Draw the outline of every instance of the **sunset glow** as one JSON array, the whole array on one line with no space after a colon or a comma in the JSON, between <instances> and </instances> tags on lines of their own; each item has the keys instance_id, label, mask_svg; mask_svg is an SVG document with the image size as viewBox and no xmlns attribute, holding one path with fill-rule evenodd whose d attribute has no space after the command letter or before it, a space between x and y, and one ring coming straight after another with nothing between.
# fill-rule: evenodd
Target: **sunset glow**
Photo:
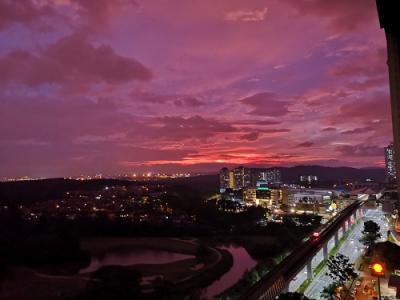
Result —
<instances>
[{"instance_id":1,"label":"sunset glow","mask_svg":"<svg viewBox=\"0 0 400 300\"><path fill-rule=\"evenodd\" d=\"M331 166L382 167L384 163L383 149L392 139L384 32L380 30L374 0L309 1L305 0L167 0L34 0L14 1L0 0L0 177L15 176L65 176L83 174L134 172L216 171L219 167L243 164L257 166L287 166L299 164L319 164Z\"/></svg>"}]
</instances>

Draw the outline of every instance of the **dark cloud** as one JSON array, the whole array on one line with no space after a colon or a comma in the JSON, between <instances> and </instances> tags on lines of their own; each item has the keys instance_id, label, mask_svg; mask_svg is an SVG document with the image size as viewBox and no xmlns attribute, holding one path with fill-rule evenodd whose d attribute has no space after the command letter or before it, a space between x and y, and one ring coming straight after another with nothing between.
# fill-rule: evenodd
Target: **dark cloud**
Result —
<instances>
[{"instance_id":1,"label":"dark cloud","mask_svg":"<svg viewBox=\"0 0 400 300\"><path fill-rule=\"evenodd\" d=\"M370 132L374 130L374 128L368 126L366 127L355 128L350 130L343 131L340 133L344 135L355 134L360 134Z\"/></svg>"},{"instance_id":2,"label":"dark cloud","mask_svg":"<svg viewBox=\"0 0 400 300\"><path fill-rule=\"evenodd\" d=\"M140 80L145 81L151 78L151 72L143 65L134 59L118 55L110 46L92 46L84 35L77 34L73 34L60 39L54 43L49 45L38 53L24 50L15 50L0 58L0 83L20 83L35 86L47 83L64 85L69 84L73 84L78 85L82 83L86 84L103 82L115 84L127 82L134 80Z\"/></svg>"},{"instance_id":3,"label":"dark cloud","mask_svg":"<svg viewBox=\"0 0 400 300\"><path fill-rule=\"evenodd\" d=\"M335 131L338 129L334 127L325 127L324 129L323 127L321 131L324 132L328 132Z\"/></svg>"},{"instance_id":4,"label":"dark cloud","mask_svg":"<svg viewBox=\"0 0 400 300\"><path fill-rule=\"evenodd\" d=\"M246 126L249 125L268 126L273 125L278 125L282 123L281 121L273 120L242 120L238 121L235 121L235 124L238 125Z\"/></svg>"},{"instance_id":5,"label":"dark cloud","mask_svg":"<svg viewBox=\"0 0 400 300\"><path fill-rule=\"evenodd\" d=\"M256 115L275 117L280 117L285 115L289 113L288 107L288 103L281 100L279 96L273 93L267 92L259 93L249 97L239 100L243 103L253 108L249 114Z\"/></svg>"},{"instance_id":6,"label":"dark cloud","mask_svg":"<svg viewBox=\"0 0 400 300\"><path fill-rule=\"evenodd\" d=\"M0 30L1 30L8 26L19 23L31 24L35 21L40 20L42 17L54 14L55 13L52 7L48 5L39 6L35 4L33 0L0 0Z\"/></svg>"},{"instance_id":7,"label":"dark cloud","mask_svg":"<svg viewBox=\"0 0 400 300\"><path fill-rule=\"evenodd\" d=\"M108 18L117 10L132 7L138 6L138 3L134 0L70 0L74 4L78 6L77 13L89 21L92 26L97 26L101 23L107 22Z\"/></svg>"},{"instance_id":8,"label":"dark cloud","mask_svg":"<svg viewBox=\"0 0 400 300\"><path fill-rule=\"evenodd\" d=\"M240 137L241 140L254 141L256 141L259 137L260 133L258 132L250 132L252 133L245 134L241 136Z\"/></svg>"},{"instance_id":9,"label":"dark cloud","mask_svg":"<svg viewBox=\"0 0 400 300\"><path fill-rule=\"evenodd\" d=\"M173 104L179 107L199 107L205 105L202 101L195 97L190 96L186 95L172 94L158 94L149 92L133 91L131 94L132 99L141 102L149 104Z\"/></svg>"},{"instance_id":10,"label":"dark cloud","mask_svg":"<svg viewBox=\"0 0 400 300\"><path fill-rule=\"evenodd\" d=\"M291 129L283 128L273 128L269 129L260 129L259 132L268 133L286 133L291 131Z\"/></svg>"},{"instance_id":11,"label":"dark cloud","mask_svg":"<svg viewBox=\"0 0 400 300\"><path fill-rule=\"evenodd\" d=\"M167 116L150 120L150 125L152 123L150 135L155 138L161 138L169 140L201 139L206 139L215 135L218 133L227 133L236 132L237 130L229 123L209 118L207 119L197 115L196 116L188 117L187 118L175 116L173 117Z\"/></svg>"},{"instance_id":12,"label":"dark cloud","mask_svg":"<svg viewBox=\"0 0 400 300\"><path fill-rule=\"evenodd\" d=\"M315 143L310 141L306 141L306 142L301 143L295 146L298 148L307 148L311 147L315 145Z\"/></svg>"}]
</instances>

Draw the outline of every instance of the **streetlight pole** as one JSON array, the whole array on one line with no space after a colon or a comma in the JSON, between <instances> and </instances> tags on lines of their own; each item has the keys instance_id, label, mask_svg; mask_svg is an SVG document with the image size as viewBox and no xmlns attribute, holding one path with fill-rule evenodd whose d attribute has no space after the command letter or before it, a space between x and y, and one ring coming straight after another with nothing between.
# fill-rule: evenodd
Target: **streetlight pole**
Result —
<instances>
[{"instance_id":1,"label":"streetlight pole","mask_svg":"<svg viewBox=\"0 0 400 300\"><path fill-rule=\"evenodd\" d=\"M380 278L379 276L377 281L378 285L378 300L381 300L381 295L380 282Z\"/></svg>"},{"instance_id":2,"label":"streetlight pole","mask_svg":"<svg viewBox=\"0 0 400 300\"><path fill-rule=\"evenodd\" d=\"M381 300L380 280L380 277L384 277L385 275L385 264L381 262L376 262L371 265L371 275L377 278L378 288L378 294L379 300Z\"/></svg>"}]
</instances>

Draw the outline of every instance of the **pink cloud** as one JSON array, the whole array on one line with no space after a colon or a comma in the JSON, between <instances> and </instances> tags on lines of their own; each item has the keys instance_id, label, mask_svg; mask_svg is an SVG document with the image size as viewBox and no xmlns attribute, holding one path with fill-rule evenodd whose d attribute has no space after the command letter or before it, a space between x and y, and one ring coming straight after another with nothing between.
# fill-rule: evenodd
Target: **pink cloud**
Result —
<instances>
[{"instance_id":1,"label":"pink cloud","mask_svg":"<svg viewBox=\"0 0 400 300\"><path fill-rule=\"evenodd\" d=\"M311 141L307 141L302 143L301 143L296 146L298 148L307 148L311 147L315 145L315 143Z\"/></svg>"},{"instance_id":2,"label":"pink cloud","mask_svg":"<svg viewBox=\"0 0 400 300\"><path fill-rule=\"evenodd\" d=\"M102 23L106 22L110 16L112 16L115 11L120 10L126 8L139 6L135 0L70 0L72 4L76 5L77 9L77 13L87 19L94 26L99 25L99 22Z\"/></svg>"},{"instance_id":3,"label":"pink cloud","mask_svg":"<svg viewBox=\"0 0 400 300\"><path fill-rule=\"evenodd\" d=\"M275 117L280 117L285 115L289 113L288 107L288 103L281 100L279 96L273 93L267 92L262 92L264 93L259 93L249 97L239 100L243 103L253 108L249 113L255 115Z\"/></svg>"},{"instance_id":4,"label":"pink cloud","mask_svg":"<svg viewBox=\"0 0 400 300\"><path fill-rule=\"evenodd\" d=\"M380 165L384 159L370 145L380 148L392 140L384 33L379 28L373 0L335 1L282 0L269 2L267 11L263 0L180 1L168 0L168 6L161 1L93 0L0 1L0 99L0 146L3 156L1 175L17 169L21 175L38 170L43 173L86 172L116 172L135 169L172 170L180 169L213 171L222 164L279 165L306 163L361 166ZM42 31L36 24L52 25L52 30ZM358 156L353 153L372 154L377 156Z\"/></svg>"},{"instance_id":5,"label":"pink cloud","mask_svg":"<svg viewBox=\"0 0 400 300\"><path fill-rule=\"evenodd\" d=\"M384 152L384 147L382 147L374 145L367 145L359 144L357 145L345 145L337 147L338 152L339 151L341 155L348 156L357 156L376 157L382 157Z\"/></svg>"},{"instance_id":6,"label":"pink cloud","mask_svg":"<svg viewBox=\"0 0 400 300\"><path fill-rule=\"evenodd\" d=\"M337 130L337 128L333 127L325 127L324 129L323 127L321 131L326 132L338 131Z\"/></svg>"},{"instance_id":7,"label":"pink cloud","mask_svg":"<svg viewBox=\"0 0 400 300\"><path fill-rule=\"evenodd\" d=\"M245 134L241 136L240 137L241 140L254 141L256 141L259 137L260 133L258 132L250 132L252 133Z\"/></svg>"},{"instance_id":8,"label":"pink cloud","mask_svg":"<svg viewBox=\"0 0 400 300\"><path fill-rule=\"evenodd\" d=\"M231 133L237 131L229 122L225 122L209 118L205 118L197 115L196 116L184 118L185 117L173 117L167 116L153 119L151 127L152 131L149 135L158 138L163 138L169 140L206 139L209 138L219 133Z\"/></svg>"},{"instance_id":9,"label":"pink cloud","mask_svg":"<svg viewBox=\"0 0 400 300\"><path fill-rule=\"evenodd\" d=\"M368 126L366 127L356 128L348 130L343 131L340 133L346 135L353 134L357 134L368 133L374 130L375 129L369 126Z\"/></svg>"},{"instance_id":10,"label":"pink cloud","mask_svg":"<svg viewBox=\"0 0 400 300\"><path fill-rule=\"evenodd\" d=\"M230 11L225 14L225 20L230 21L252 22L259 22L264 20L267 12L269 10L266 8L261 8L263 9L245 10L240 10Z\"/></svg>"},{"instance_id":11,"label":"pink cloud","mask_svg":"<svg viewBox=\"0 0 400 300\"><path fill-rule=\"evenodd\" d=\"M385 63L387 55L385 49L381 48L376 50L374 49L361 52L351 56L346 60L342 63L334 67L331 71L332 74L336 76L354 77L363 76L377 76L387 73L387 66ZM365 62L368 61L368 63Z\"/></svg>"},{"instance_id":12,"label":"pink cloud","mask_svg":"<svg viewBox=\"0 0 400 300\"><path fill-rule=\"evenodd\" d=\"M50 5L45 5L39 6L35 4L33 0L17 0L19 1L11 0L0 0L0 31L6 27L14 24L23 23L30 24L41 19L45 16L51 15L55 13Z\"/></svg>"},{"instance_id":13,"label":"pink cloud","mask_svg":"<svg viewBox=\"0 0 400 300\"><path fill-rule=\"evenodd\" d=\"M146 81L152 77L151 72L143 65L135 59L118 55L110 46L92 46L84 35L74 34L62 38L41 50L36 54L30 51L22 50L14 50L0 58L0 68L2 71L0 75L0 82L5 83L20 83L35 86L47 83L52 84L78 84L82 83L86 84L103 82L115 84L137 80Z\"/></svg>"},{"instance_id":14,"label":"pink cloud","mask_svg":"<svg viewBox=\"0 0 400 300\"><path fill-rule=\"evenodd\" d=\"M373 21L377 22L376 4L374 0L354 0L350 1L346 0L324 1L294 0L283 0L287 3L296 8L299 14L304 15L312 15L322 19L326 19L331 28L337 33L343 33L361 28L360 27L373 22Z\"/></svg>"}]
</instances>

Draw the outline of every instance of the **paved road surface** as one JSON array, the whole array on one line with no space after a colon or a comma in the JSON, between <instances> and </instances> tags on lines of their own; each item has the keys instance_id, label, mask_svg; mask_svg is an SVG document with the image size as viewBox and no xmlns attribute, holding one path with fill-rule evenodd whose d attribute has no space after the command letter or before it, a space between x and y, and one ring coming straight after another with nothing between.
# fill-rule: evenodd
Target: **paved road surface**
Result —
<instances>
[{"instance_id":1,"label":"paved road surface","mask_svg":"<svg viewBox=\"0 0 400 300\"><path fill-rule=\"evenodd\" d=\"M375 209L368 209L365 215L339 249L339 253L340 253L349 257L351 262L354 263L358 257L358 256L362 254L364 250L364 246L359 241L362 235L363 221L372 220L379 224L381 228L382 240L386 240L386 238L388 227L387 223L381 208ZM325 274L327 270L325 267L313 280L304 294L312 299L321 299L320 294L324 287L330 284L333 280ZM296 279L290 283L290 290L292 291L298 288L302 282L307 279L307 273L304 268L298 275ZM314 268L322 258L321 250L317 257L317 261L313 265ZM332 243L331 239L330 243Z\"/></svg>"}]
</instances>

